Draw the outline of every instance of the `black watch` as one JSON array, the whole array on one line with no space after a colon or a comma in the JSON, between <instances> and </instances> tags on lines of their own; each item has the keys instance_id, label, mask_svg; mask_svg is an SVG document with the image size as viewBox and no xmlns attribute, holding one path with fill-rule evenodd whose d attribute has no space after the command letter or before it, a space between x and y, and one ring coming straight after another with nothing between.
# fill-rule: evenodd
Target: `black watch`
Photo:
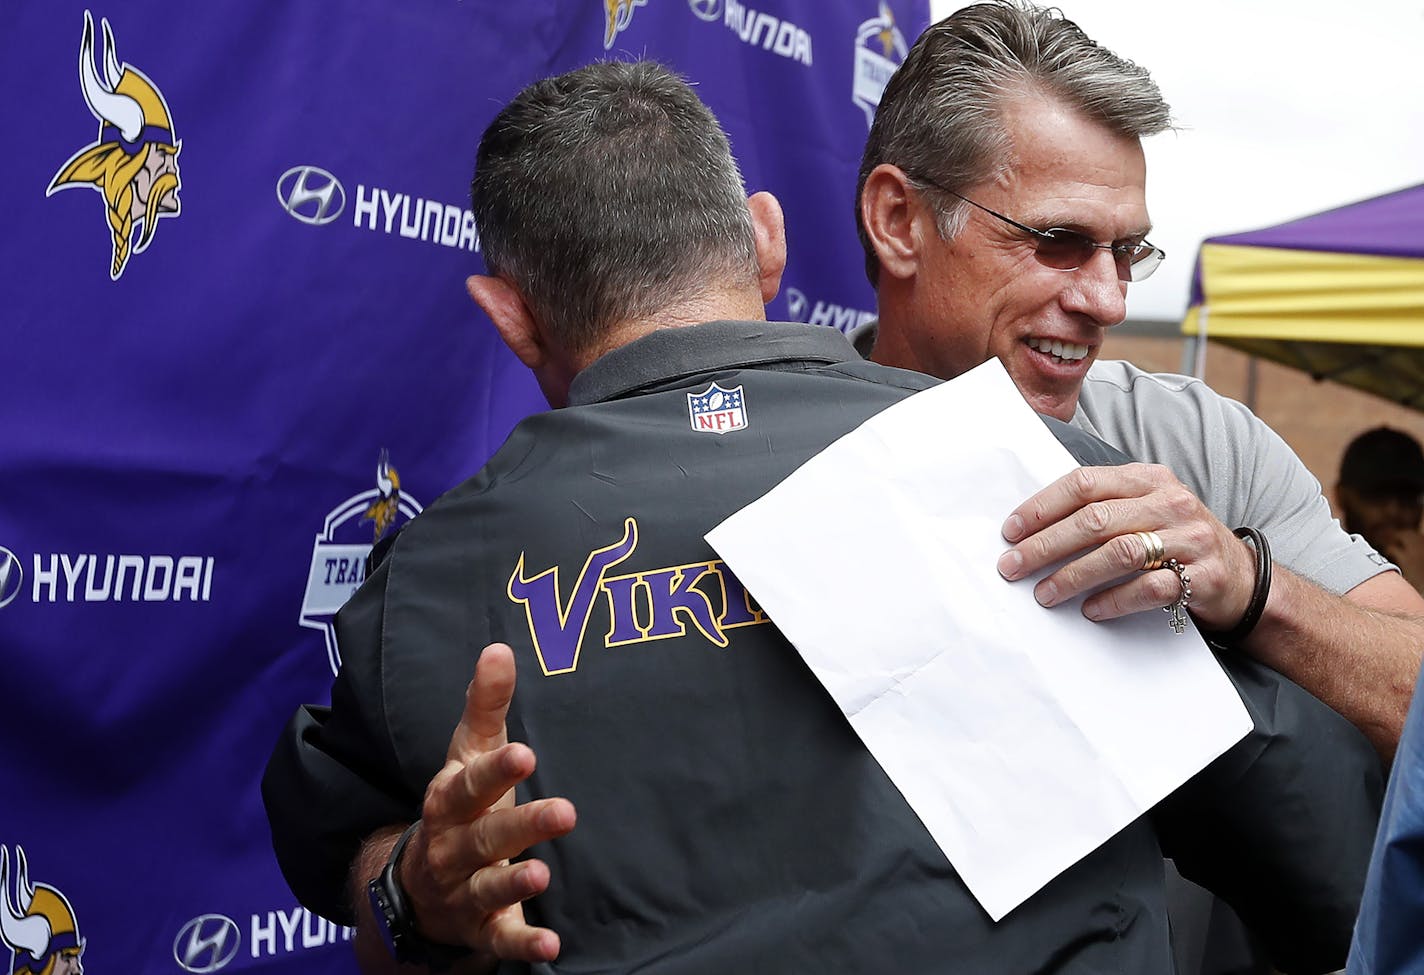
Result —
<instances>
[{"instance_id":1,"label":"black watch","mask_svg":"<svg viewBox=\"0 0 1424 975\"><path fill-rule=\"evenodd\" d=\"M396 869L405 847L419 825L419 820L405 830L393 848L380 875L369 881L367 889L377 930L387 949L398 962L423 965L435 971L442 971L470 953L468 948L431 942L419 934L407 896L398 879Z\"/></svg>"}]
</instances>

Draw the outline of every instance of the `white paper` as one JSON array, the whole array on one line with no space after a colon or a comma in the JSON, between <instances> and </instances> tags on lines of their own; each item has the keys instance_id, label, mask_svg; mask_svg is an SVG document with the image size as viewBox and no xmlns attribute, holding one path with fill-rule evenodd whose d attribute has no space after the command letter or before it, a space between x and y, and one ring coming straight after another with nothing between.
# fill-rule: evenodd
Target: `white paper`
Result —
<instances>
[{"instance_id":1,"label":"white paper","mask_svg":"<svg viewBox=\"0 0 1424 975\"><path fill-rule=\"evenodd\" d=\"M727 519L705 537L808 662L985 910L996 921L1156 803L1246 734L1252 724L1236 692L1194 629L1174 635L1163 612L1149 612L1106 624L1082 617L1080 599L1046 610L1033 598L1034 579L1005 582L995 565L1005 548L1001 523L1024 500L1077 464L1022 399L997 359L968 374L903 400L836 442L763 497ZM861 484L864 503L850 509L843 503L846 483Z\"/></svg>"}]
</instances>

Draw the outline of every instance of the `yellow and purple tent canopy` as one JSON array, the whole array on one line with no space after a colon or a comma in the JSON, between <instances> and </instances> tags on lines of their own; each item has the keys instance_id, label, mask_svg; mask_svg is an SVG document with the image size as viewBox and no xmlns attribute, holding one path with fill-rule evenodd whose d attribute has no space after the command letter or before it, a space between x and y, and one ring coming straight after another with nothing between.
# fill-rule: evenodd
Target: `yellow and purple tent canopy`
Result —
<instances>
[{"instance_id":1,"label":"yellow and purple tent canopy","mask_svg":"<svg viewBox=\"0 0 1424 975\"><path fill-rule=\"evenodd\" d=\"M1201 336L1360 389L1424 410L1424 183L1415 186L1267 228L1207 239L1200 249L1183 334Z\"/></svg>"}]
</instances>

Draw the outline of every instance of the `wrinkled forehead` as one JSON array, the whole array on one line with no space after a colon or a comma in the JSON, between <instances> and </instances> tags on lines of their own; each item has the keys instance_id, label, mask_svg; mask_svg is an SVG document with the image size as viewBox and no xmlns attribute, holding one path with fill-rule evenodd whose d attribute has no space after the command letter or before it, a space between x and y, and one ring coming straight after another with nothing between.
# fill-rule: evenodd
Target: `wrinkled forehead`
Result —
<instances>
[{"instance_id":1,"label":"wrinkled forehead","mask_svg":"<svg viewBox=\"0 0 1424 975\"><path fill-rule=\"evenodd\" d=\"M1053 99L1030 95L1012 99L1004 106L1003 119L1010 148L1003 166L977 191L1001 203L1014 217L1035 225L1061 226L1115 239L1151 229L1146 200L1146 162L1140 139L1118 132Z\"/></svg>"}]
</instances>

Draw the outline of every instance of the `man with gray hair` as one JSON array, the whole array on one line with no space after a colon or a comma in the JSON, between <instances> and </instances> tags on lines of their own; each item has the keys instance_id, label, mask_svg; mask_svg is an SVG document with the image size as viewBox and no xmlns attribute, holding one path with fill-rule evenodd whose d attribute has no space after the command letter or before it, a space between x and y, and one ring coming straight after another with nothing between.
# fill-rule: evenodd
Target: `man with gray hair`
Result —
<instances>
[{"instance_id":1,"label":"man with gray hair","mask_svg":"<svg viewBox=\"0 0 1424 975\"><path fill-rule=\"evenodd\" d=\"M1018 1L966 6L924 32L885 90L863 155L856 217L878 303L879 322L853 338L873 360L950 379L996 355L1033 408L1099 436L1144 464L1074 472L1008 513L1003 532L1012 546L998 564L1003 576L1016 581L1072 558L1034 586L1039 603L1054 607L1086 592L1083 614L1098 621L1161 608L1188 609L1213 642L1240 649L1298 682L1355 723L1387 758L1397 743L1424 648L1424 600L1364 540L1341 531L1317 482L1279 437L1243 407L1190 378L1143 373L1126 362L1097 360L1108 329L1125 320L1127 286L1150 275L1165 256L1150 240L1141 139L1170 127L1169 109L1146 70L1104 49L1058 12ZM1172 559L1190 571L1190 592L1179 573L1161 568Z\"/></svg>"},{"instance_id":2,"label":"man with gray hair","mask_svg":"<svg viewBox=\"0 0 1424 975\"><path fill-rule=\"evenodd\" d=\"M779 207L766 193L746 199L724 134L687 85L664 68L645 64L597 64L529 86L498 114L479 145L472 195L490 274L471 277L468 290L558 409L524 420L481 472L428 507L396 535L336 622L344 662L328 707L302 707L278 743L262 784L279 862L298 899L316 914L359 926L358 953L372 970L406 962L488 971L502 957L552 971L722 972L1161 972L1170 964L1158 837L1174 837L1238 903L1259 910L1291 962L1343 958L1382 788L1368 745L1343 719L1263 667L1233 669L1258 730L1163 803L1083 858L996 925L984 913L918 819L796 653L703 538L708 531L862 421L937 380L866 362L832 329L764 322L785 258ZM1044 421L1080 462L1107 466L1122 455L1068 424ZM1349 783L1336 804L1298 808L1325 780ZM1311 844L1316 862L1290 863L1298 842ZM1223 854L1239 843L1253 851L1249 862ZM1308 917L1306 931L1274 921Z\"/></svg>"},{"instance_id":3,"label":"man with gray hair","mask_svg":"<svg viewBox=\"0 0 1424 975\"><path fill-rule=\"evenodd\" d=\"M1055 563L1065 563L1034 584L1037 601L1051 608L1087 592L1083 614L1100 621L1144 611L1188 609L1214 644L1251 655L1306 687L1356 724L1386 758L1395 750L1424 646L1424 602L1363 539L1340 530L1316 481L1279 437L1243 407L1187 377L1148 374L1125 362L1097 359L1108 329L1125 319L1127 286L1150 275L1165 256L1151 241L1141 140L1171 127L1169 108L1146 70L1097 44L1061 13L1016 1L965 6L923 33L886 89L868 139L860 171L856 215L880 318L853 338L873 360L950 379L996 355L1034 408L1100 436L1144 464L1078 470L1006 513L1001 573L1010 580L1029 579Z\"/></svg>"}]
</instances>

